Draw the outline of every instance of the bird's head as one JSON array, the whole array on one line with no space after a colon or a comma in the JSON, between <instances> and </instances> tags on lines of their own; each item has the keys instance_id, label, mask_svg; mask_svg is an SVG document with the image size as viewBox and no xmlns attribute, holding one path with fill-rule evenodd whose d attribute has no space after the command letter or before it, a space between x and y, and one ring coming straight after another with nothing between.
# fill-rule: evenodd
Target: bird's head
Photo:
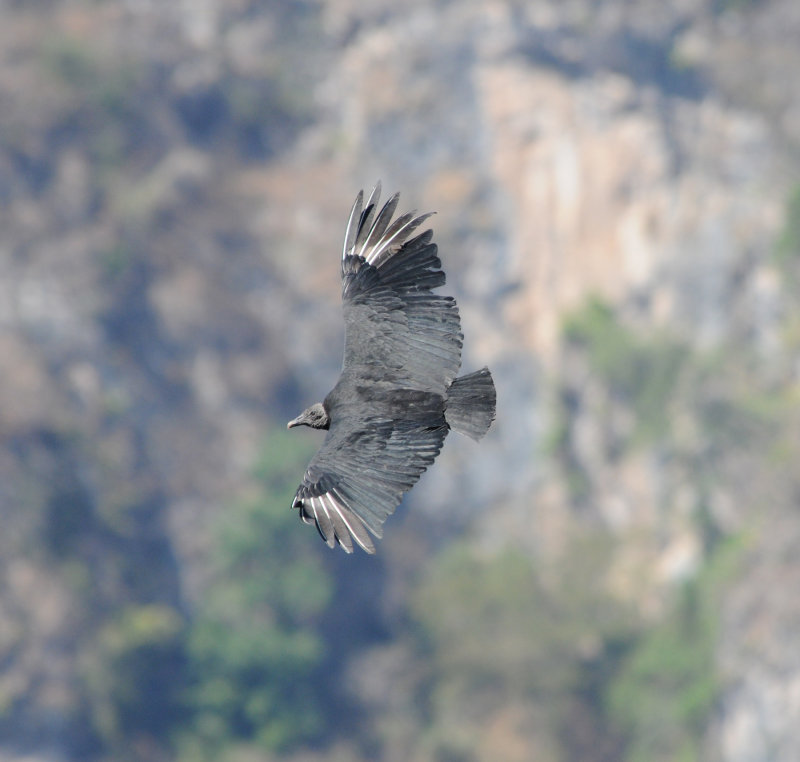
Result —
<instances>
[{"instance_id":1,"label":"bird's head","mask_svg":"<svg viewBox=\"0 0 800 762\"><path fill-rule=\"evenodd\" d=\"M330 424L330 418L322 403L316 403L305 410L296 418L290 421L287 425L287 429L297 426L303 425L318 429L328 429Z\"/></svg>"}]
</instances>

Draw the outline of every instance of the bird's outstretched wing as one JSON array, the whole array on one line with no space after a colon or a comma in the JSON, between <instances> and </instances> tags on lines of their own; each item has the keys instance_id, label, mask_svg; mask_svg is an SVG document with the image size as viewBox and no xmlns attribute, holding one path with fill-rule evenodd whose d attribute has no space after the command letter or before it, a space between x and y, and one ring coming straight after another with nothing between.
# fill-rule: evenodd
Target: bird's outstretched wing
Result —
<instances>
[{"instance_id":1,"label":"bird's outstretched wing","mask_svg":"<svg viewBox=\"0 0 800 762\"><path fill-rule=\"evenodd\" d=\"M342 288L345 329L344 372L362 366L382 368L384 379L403 387L429 391L443 396L460 368L463 337L457 305L452 297L434 294L432 290L445 284L445 277L430 230L410 239L409 237L431 214L417 216L411 211L391 221L399 199L399 193L392 196L378 213L380 186L378 182L363 208L363 191L358 194L348 221L342 255Z\"/></svg>"},{"instance_id":2,"label":"bird's outstretched wing","mask_svg":"<svg viewBox=\"0 0 800 762\"><path fill-rule=\"evenodd\" d=\"M415 420L396 420L388 418L372 418L367 415L341 418L333 422L323 445L311 461L293 503L305 523L315 523L323 539L333 548L337 541L348 553L353 551L353 538L367 553L374 553L375 549L369 533L381 538L383 523L439 453L448 430L441 412L427 415L418 409L424 406L424 401L419 405Z\"/></svg>"}]
</instances>

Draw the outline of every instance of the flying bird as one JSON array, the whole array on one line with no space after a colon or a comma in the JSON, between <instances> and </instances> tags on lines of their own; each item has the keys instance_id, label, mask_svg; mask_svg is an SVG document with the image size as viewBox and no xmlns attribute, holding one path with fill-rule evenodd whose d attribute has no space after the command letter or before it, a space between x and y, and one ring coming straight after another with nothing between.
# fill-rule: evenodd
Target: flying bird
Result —
<instances>
[{"instance_id":1,"label":"flying bird","mask_svg":"<svg viewBox=\"0 0 800 762\"><path fill-rule=\"evenodd\" d=\"M463 337L455 298L432 293L446 282L431 229L410 237L431 214L406 213L392 220L400 197L396 192L378 212L381 186L378 182L364 205L364 193L359 191L347 222L341 264L345 340L343 366L337 383L322 403L315 403L288 424L288 428L303 425L328 431L325 440L310 463L292 503L305 523L314 524L330 548L338 543L348 554L354 550L353 539L367 554L376 552L370 533L380 539L383 523L438 455L450 428L477 441L486 433L495 417L496 392L489 368L459 377Z\"/></svg>"}]
</instances>

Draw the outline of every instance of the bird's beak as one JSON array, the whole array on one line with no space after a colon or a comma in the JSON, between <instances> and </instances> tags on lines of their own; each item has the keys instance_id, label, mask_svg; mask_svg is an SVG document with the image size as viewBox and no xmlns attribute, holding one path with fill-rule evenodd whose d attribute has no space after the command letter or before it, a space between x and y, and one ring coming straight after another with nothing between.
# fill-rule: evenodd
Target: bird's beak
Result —
<instances>
[{"instance_id":1,"label":"bird's beak","mask_svg":"<svg viewBox=\"0 0 800 762\"><path fill-rule=\"evenodd\" d=\"M292 427L301 426L304 422L303 417L303 413L301 415L287 423L287 429L291 429Z\"/></svg>"}]
</instances>

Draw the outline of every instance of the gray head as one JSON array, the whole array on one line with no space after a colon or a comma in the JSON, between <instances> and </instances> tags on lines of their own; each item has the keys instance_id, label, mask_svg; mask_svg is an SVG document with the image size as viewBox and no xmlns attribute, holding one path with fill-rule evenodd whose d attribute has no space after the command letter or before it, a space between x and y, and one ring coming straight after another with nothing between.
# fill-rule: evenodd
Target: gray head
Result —
<instances>
[{"instance_id":1,"label":"gray head","mask_svg":"<svg viewBox=\"0 0 800 762\"><path fill-rule=\"evenodd\" d=\"M330 424L330 418L322 403L316 403L308 408L296 418L291 421L287 424L287 428L303 425L318 429L328 429Z\"/></svg>"}]
</instances>

